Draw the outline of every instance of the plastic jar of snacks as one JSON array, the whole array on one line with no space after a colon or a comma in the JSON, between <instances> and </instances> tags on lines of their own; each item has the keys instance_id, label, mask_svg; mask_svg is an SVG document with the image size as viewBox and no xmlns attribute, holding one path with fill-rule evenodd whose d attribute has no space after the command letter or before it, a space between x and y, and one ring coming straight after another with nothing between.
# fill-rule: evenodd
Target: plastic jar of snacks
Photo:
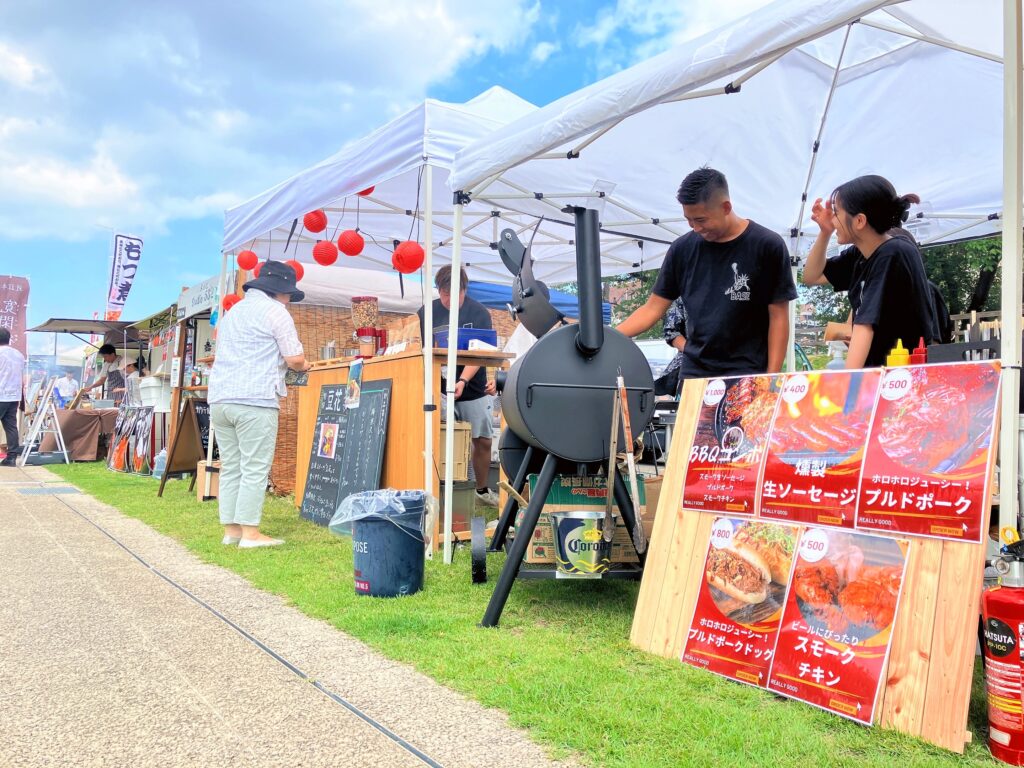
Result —
<instances>
[{"instance_id":1,"label":"plastic jar of snacks","mask_svg":"<svg viewBox=\"0 0 1024 768\"><path fill-rule=\"evenodd\" d=\"M377 326L379 317L379 311L378 298L374 296L358 296L352 298L351 308L352 316L352 323L355 328L372 328Z\"/></svg>"}]
</instances>

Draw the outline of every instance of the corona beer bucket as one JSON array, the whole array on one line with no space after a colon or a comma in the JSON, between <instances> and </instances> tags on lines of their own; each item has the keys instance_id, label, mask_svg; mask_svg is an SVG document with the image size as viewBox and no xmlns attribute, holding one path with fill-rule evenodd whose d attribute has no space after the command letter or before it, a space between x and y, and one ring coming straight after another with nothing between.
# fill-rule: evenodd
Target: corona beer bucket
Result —
<instances>
[{"instance_id":1,"label":"corona beer bucket","mask_svg":"<svg viewBox=\"0 0 1024 768\"><path fill-rule=\"evenodd\" d=\"M608 570L610 563L611 543L603 540L604 511L575 511L555 512L551 514L557 571L556 576L560 578L601 578L602 574Z\"/></svg>"}]
</instances>

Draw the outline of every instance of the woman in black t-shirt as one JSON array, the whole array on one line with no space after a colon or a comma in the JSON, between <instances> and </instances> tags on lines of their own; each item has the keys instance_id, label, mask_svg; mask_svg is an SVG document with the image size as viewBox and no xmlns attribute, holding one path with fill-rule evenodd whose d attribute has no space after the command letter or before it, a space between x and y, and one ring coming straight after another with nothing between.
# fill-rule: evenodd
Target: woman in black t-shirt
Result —
<instances>
[{"instance_id":1,"label":"woman in black t-shirt","mask_svg":"<svg viewBox=\"0 0 1024 768\"><path fill-rule=\"evenodd\" d=\"M914 194L898 196L889 181L876 174L857 178L838 187L824 206L818 198L812 208L812 218L819 226L820 232L808 256L803 275L805 285L831 284L836 291L847 291L853 312L853 330L846 364L847 368L882 366L889 352L900 340L907 349L913 349L922 337L927 343L938 339L928 282L919 251L912 241L903 237L892 237L888 231L901 225L906 218L910 205L921 200ZM834 259L826 260L825 251L833 231L841 245L853 245Z\"/></svg>"}]
</instances>

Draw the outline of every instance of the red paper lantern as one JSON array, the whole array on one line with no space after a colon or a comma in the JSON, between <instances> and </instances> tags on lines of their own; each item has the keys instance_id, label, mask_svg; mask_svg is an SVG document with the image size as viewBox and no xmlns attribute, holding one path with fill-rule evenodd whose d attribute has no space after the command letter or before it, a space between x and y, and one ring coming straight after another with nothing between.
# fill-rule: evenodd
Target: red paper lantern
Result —
<instances>
[{"instance_id":1,"label":"red paper lantern","mask_svg":"<svg viewBox=\"0 0 1024 768\"><path fill-rule=\"evenodd\" d=\"M312 250L312 254L315 261L319 264L325 266L330 266L338 259L338 249L331 240L321 240L316 243Z\"/></svg>"},{"instance_id":2,"label":"red paper lantern","mask_svg":"<svg viewBox=\"0 0 1024 768\"><path fill-rule=\"evenodd\" d=\"M365 244L364 238L355 230L345 230L338 236L337 246L339 250L349 256L357 256L363 251Z\"/></svg>"},{"instance_id":3,"label":"red paper lantern","mask_svg":"<svg viewBox=\"0 0 1024 768\"><path fill-rule=\"evenodd\" d=\"M371 186L357 193L360 196L367 196L373 193L375 186Z\"/></svg>"},{"instance_id":4,"label":"red paper lantern","mask_svg":"<svg viewBox=\"0 0 1024 768\"><path fill-rule=\"evenodd\" d=\"M232 293L224 296L221 303L224 313L226 313L237 303L242 300L242 296Z\"/></svg>"},{"instance_id":5,"label":"red paper lantern","mask_svg":"<svg viewBox=\"0 0 1024 768\"><path fill-rule=\"evenodd\" d=\"M250 250L242 250L237 257L237 261L239 268L246 271L250 271L254 269L258 262L258 257L256 253Z\"/></svg>"},{"instance_id":6,"label":"red paper lantern","mask_svg":"<svg viewBox=\"0 0 1024 768\"><path fill-rule=\"evenodd\" d=\"M315 210L304 215L303 220L303 224L306 230L313 233L318 233L324 231L327 226L328 220L326 213L322 210Z\"/></svg>"},{"instance_id":7,"label":"red paper lantern","mask_svg":"<svg viewBox=\"0 0 1024 768\"><path fill-rule=\"evenodd\" d=\"M264 262L258 262L252 269L254 277L258 279L263 264Z\"/></svg>"},{"instance_id":8,"label":"red paper lantern","mask_svg":"<svg viewBox=\"0 0 1024 768\"><path fill-rule=\"evenodd\" d=\"M396 247L392 257L392 263L395 269L404 274L409 274L418 270L423 264L425 256L424 250L419 243L412 241L403 241Z\"/></svg>"},{"instance_id":9,"label":"red paper lantern","mask_svg":"<svg viewBox=\"0 0 1024 768\"><path fill-rule=\"evenodd\" d=\"M294 270L296 274L296 281L302 281L304 274L304 269L302 265L296 260L288 260L283 262L291 266Z\"/></svg>"}]
</instances>

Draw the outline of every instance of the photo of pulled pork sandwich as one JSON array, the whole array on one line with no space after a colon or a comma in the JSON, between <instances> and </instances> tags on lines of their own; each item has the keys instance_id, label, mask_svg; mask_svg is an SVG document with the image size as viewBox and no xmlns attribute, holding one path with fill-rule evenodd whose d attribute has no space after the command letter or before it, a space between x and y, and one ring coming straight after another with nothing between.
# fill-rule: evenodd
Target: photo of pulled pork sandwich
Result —
<instances>
[{"instance_id":1,"label":"photo of pulled pork sandwich","mask_svg":"<svg viewBox=\"0 0 1024 768\"><path fill-rule=\"evenodd\" d=\"M769 566L757 552L746 546L735 543L728 547L710 550L706 564L706 577L708 584L728 596L745 604L754 605L764 602L768 597L768 591L771 580L771 572Z\"/></svg>"}]
</instances>

